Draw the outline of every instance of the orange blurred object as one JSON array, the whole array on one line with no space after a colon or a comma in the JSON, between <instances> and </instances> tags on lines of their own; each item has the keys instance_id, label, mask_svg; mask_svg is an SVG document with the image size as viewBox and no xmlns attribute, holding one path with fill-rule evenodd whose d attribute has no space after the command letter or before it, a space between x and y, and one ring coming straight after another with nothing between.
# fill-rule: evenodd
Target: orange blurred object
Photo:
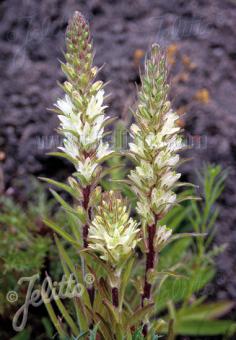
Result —
<instances>
[{"instance_id":1,"label":"orange blurred object","mask_svg":"<svg viewBox=\"0 0 236 340\"><path fill-rule=\"evenodd\" d=\"M207 89L203 88L204 89L200 89L195 93L194 98L194 99L198 100L198 101L203 103L206 104L209 102L210 98L209 91Z\"/></svg>"},{"instance_id":2,"label":"orange blurred object","mask_svg":"<svg viewBox=\"0 0 236 340\"><path fill-rule=\"evenodd\" d=\"M141 63L143 56L144 58L145 52L143 49L137 49L134 51L133 60L134 58L134 63L136 67L140 67L139 66Z\"/></svg>"},{"instance_id":3,"label":"orange blurred object","mask_svg":"<svg viewBox=\"0 0 236 340\"><path fill-rule=\"evenodd\" d=\"M5 160L6 156L6 154L2 151L0 151L0 161L1 161Z\"/></svg>"},{"instance_id":4,"label":"orange blurred object","mask_svg":"<svg viewBox=\"0 0 236 340\"><path fill-rule=\"evenodd\" d=\"M185 67L189 70L191 71L195 69L196 69L197 65L191 61L190 57L185 54L184 54L182 58L182 62Z\"/></svg>"},{"instance_id":5,"label":"orange blurred object","mask_svg":"<svg viewBox=\"0 0 236 340\"><path fill-rule=\"evenodd\" d=\"M175 63L176 55L177 52L179 48L179 45L175 43L171 44L167 47L167 60L168 64L173 65Z\"/></svg>"}]
</instances>

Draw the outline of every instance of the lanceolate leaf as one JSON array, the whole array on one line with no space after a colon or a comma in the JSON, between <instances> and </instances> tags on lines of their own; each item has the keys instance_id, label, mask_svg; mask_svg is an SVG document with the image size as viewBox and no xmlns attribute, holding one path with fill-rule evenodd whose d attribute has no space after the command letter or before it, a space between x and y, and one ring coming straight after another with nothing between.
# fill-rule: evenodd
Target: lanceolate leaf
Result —
<instances>
[{"instance_id":1,"label":"lanceolate leaf","mask_svg":"<svg viewBox=\"0 0 236 340\"><path fill-rule=\"evenodd\" d=\"M142 308L141 308L134 312L135 313L131 316L130 320L127 320L127 327L133 327L131 326L135 325L144 320L144 318L148 316L152 311L154 306L154 303L150 303L152 304L147 305Z\"/></svg>"},{"instance_id":2,"label":"lanceolate leaf","mask_svg":"<svg viewBox=\"0 0 236 340\"><path fill-rule=\"evenodd\" d=\"M80 252L81 256L89 258L89 257L93 260L105 270L110 276L113 282L115 281L115 279L114 275L111 270L111 269L107 264L106 262L105 262L101 259L95 254L90 250L88 249L82 249Z\"/></svg>"},{"instance_id":3,"label":"lanceolate leaf","mask_svg":"<svg viewBox=\"0 0 236 340\"><path fill-rule=\"evenodd\" d=\"M119 324L120 323L120 319L118 310L113 306L111 302L106 299L103 300L103 301L108 310L108 312L110 312L115 322Z\"/></svg>"},{"instance_id":4,"label":"lanceolate leaf","mask_svg":"<svg viewBox=\"0 0 236 340\"><path fill-rule=\"evenodd\" d=\"M80 198L79 197L79 192L74 189L70 187L70 186L60 182L47 178L44 177L40 177L38 178L52 185L56 186L56 187L65 191L70 194L70 195L76 199Z\"/></svg>"},{"instance_id":5,"label":"lanceolate leaf","mask_svg":"<svg viewBox=\"0 0 236 340\"><path fill-rule=\"evenodd\" d=\"M179 234L175 234L172 236L171 237L168 243L169 243L176 240L188 237L204 237L208 234L204 233L181 233Z\"/></svg>"},{"instance_id":6,"label":"lanceolate leaf","mask_svg":"<svg viewBox=\"0 0 236 340\"><path fill-rule=\"evenodd\" d=\"M48 219L44 219L44 223L51 228L61 236L67 241L72 244L78 247L80 247L79 243L78 243L65 231L60 227L58 226L52 221Z\"/></svg>"},{"instance_id":7,"label":"lanceolate leaf","mask_svg":"<svg viewBox=\"0 0 236 340\"><path fill-rule=\"evenodd\" d=\"M174 303L185 300L186 298L190 298L193 293L198 291L201 289L214 277L215 271L213 268L209 267L201 268L199 268L192 272L191 276L187 279L181 279L175 280L172 278L167 278L161 287L157 294L156 299L156 309L158 312L166 308L166 305L169 300L172 300Z\"/></svg>"},{"instance_id":8,"label":"lanceolate leaf","mask_svg":"<svg viewBox=\"0 0 236 340\"><path fill-rule=\"evenodd\" d=\"M50 317L52 322L58 333L61 337L65 336L65 333L61 326L61 324L58 319L55 313L50 301L47 300L49 300L46 292L42 290L41 293L42 299L44 303Z\"/></svg>"},{"instance_id":9,"label":"lanceolate leaf","mask_svg":"<svg viewBox=\"0 0 236 340\"><path fill-rule=\"evenodd\" d=\"M175 327L175 330L176 334L186 335L191 336L214 336L224 334L228 334L228 333L232 335L236 330L236 323L232 321L228 320L177 320Z\"/></svg>"},{"instance_id":10,"label":"lanceolate leaf","mask_svg":"<svg viewBox=\"0 0 236 340\"><path fill-rule=\"evenodd\" d=\"M67 266L70 271L71 274L72 272L81 284L83 281L81 268L77 269L75 267L70 257L65 250L62 244L58 238L59 237L55 236L56 245L57 245L60 256L63 263L67 265ZM77 265L78 267L78 262Z\"/></svg>"},{"instance_id":11,"label":"lanceolate leaf","mask_svg":"<svg viewBox=\"0 0 236 340\"><path fill-rule=\"evenodd\" d=\"M201 304L201 305L190 307L192 306L189 306L180 311L178 315L179 315L185 320L209 320L221 317L230 311L235 305L235 303L231 301L220 301L218 302Z\"/></svg>"},{"instance_id":12,"label":"lanceolate leaf","mask_svg":"<svg viewBox=\"0 0 236 340\"><path fill-rule=\"evenodd\" d=\"M120 291L120 299L119 304L120 302L120 308L122 308L123 301L125 293L125 289L126 289L129 282L129 278L130 278L131 271L133 267L134 262L134 258L131 257L129 261L125 264L125 268L122 277Z\"/></svg>"},{"instance_id":13,"label":"lanceolate leaf","mask_svg":"<svg viewBox=\"0 0 236 340\"><path fill-rule=\"evenodd\" d=\"M65 211L70 213L71 214L76 216L83 224L86 223L86 216L82 209L81 210L77 209L76 210L71 207L57 192L52 189L50 189L51 192L55 198L61 205L65 210Z\"/></svg>"}]
</instances>

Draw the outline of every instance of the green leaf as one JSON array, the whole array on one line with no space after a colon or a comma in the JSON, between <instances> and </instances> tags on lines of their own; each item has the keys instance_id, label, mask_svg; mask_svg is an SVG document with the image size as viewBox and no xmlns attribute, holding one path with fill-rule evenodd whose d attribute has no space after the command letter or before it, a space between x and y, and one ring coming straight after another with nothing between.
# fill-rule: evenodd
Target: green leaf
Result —
<instances>
[{"instance_id":1,"label":"green leaf","mask_svg":"<svg viewBox=\"0 0 236 340\"><path fill-rule=\"evenodd\" d=\"M52 221L48 219L44 219L44 223L65 239L65 240L74 245L78 247L80 247L80 244L73 239L69 234L60 227L58 226Z\"/></svg>"},{"instance_id":2,"label":"green leaf","mask_svg":"<svg viewBox=\"0 0 236 340\"><path fill-rule=\"evenodd\" d=\"M111 275L111 270L109 266L108 266L106 262L105 262L101 259L89 249L85 248L87 249L82 249L80 252L81 256L82 256L86 258L86 257L90 257L99 265L101 265L104 270ZM111 276L114 277L114 276L115 275Z\"/></svg>"},{"instance_id":3,"label":"green leaf","mask_svg":"<svg viewBox=\"0 0 236 340\"><path fill-rule=\"evenodd\" d=\"M160 257L158 265L158 269L161 271L170 268L180 262L185 255L186 257L186 253L188 249L192 243L193 240L190 238L182 238L184 239L177 240L163 249L160 254Z\"/></svg>"},{"instance_id":4,"label":"green leaf","mask_svg":"<svg viewBox=\"0 0 236 340\"><path fill-rule=\"evenodd\" d=\"M94 326L93 330L90 330L89 340L96 340L96 338L98 330L99 323L98 323Z\"/></svg>"},{"instance_id":5,"label":"green leaf","mask_svg":"<svg viewBox=\"0 0 236 340\"><path fill-rule=\"evenodd\" d=\"M180 234L175 234L172 236L171 237L168 243L168 244L172 242L173 241L184 238L189 237L204 237L208 234L204 233L178 233Z\"/></svg>"},{"instance_id":6,"label":"green leaf","mask_svg":"<svg viewBox=\"0 0 236 340\"><path fill-rule=\"evenodd\" d=\"M66 264L70 271L69 273L67 272L64 273L66 274L73 273L78 280L79 282L83 282L83 280L82 275L80 270L76 269L70 257L65 250L62 244L57 236L55 234L55 241L58 248L59 253L61 260L62 263ZM78 262L77 265L78 267Z\"/></svg>"},{"instance_id":7,"label":"green leaf","mask_svg":"<svg viewBox=\"0 0 236 340\"><path fill-rule=\"evenodd\" d=\"M56 187L61 189L65 191L70 194L70 195L76 199L81 198L79 197L78 196L78 191L75 190L68 185L51 179L43 177L39 177L40 180L44 180L43 181L48 183L49 184L56 186Z\"/></svg>"},{"instance_id":8,"label":"green leaf","mask_svg":"<svg viewBox=\"0 0 236 340\"><path fill-rule=\"evenodd\" d=\"M58 309L68 325L71 329L74 335L77 335L79 332L79 330L77 326L72 318L64 306L59 297L55 294L55 290L50 283L49 285L51 289L54 300L58 308ZM48 282L50 282L49 280Z\"/></svg>"},{"instance_id":9,"label":"green leaf","mask_svg":"<svg viewBox=\"0 0 236 340\"><path fill-rule=\"evenodd\" d=\"M77 340L85 338L89 333L89 331L85 331L83 332L79 335L79 336L74 339L75 340Z\"/></svg>"},{"instance_id":10,"label":"green leaf","mask_svg":"<svg viewBox=\"0 0 236 340\"><path fill-rule=\"evenodd\" d=\"M18 334L15 336L10 339L12 340L30 340L30 331L28 329L24 329L26 330L23 330Z\"/></svg>"},{"instance_id":11,"label":"green leaf","mask_svg":"<svg viewBox=\"0 0 236 340\"><path fill-rule=\"evenodd\" d=\"M75 159L71 157L65 153L61 152L49 152L51 153L47 153L47 155L52 156L64 158L68 160L69 161L74 164L76 163L76 159Z\"/></svg>"},{"instance_id":12,"label":"green leaf","mask_svg":"<svg viewBox=\"0 0 236 340\"><path fill-rule=\"evenodd\" d=\"M142 327L138 329L137 329L133 335L132 336L132 340L143 340L144 338L144 336L142 334Z\"/></svg>"},{"instance_id":13,"label":"green leaf","mask_svg":"<svg viewBox=\"0 0 236 340\"><path fill-rule=\"evenodd\" d=\"M134 261L135 260L132 256L125 265L125 268L122 274L121 284L120 291L120 302L119 300L120 308L121 308L123 303L125 292L126 289L128 284L131 273L133 267Z\"/></svg>"},{"instance_id":14,"label":"green leaf","mask_svg":"<svg viewBox=\"0 0 236 340\"><path fill-rule=\"evenodd\" d=\"M185 320L206 320L214 319L220 317L221 317L231 310L235 305L235 303L231 301L220 301L218 302L203 304L194 307L190 306L183 309L177 314L180 316Z\"/></svg>"},{"instance_id":15,"label":"green leaf","mask_svg":"<svg viewBox=\"0 0 236 340\"><path fill-rule=\"evenodd\" d=\"M42 290L41 293L42 299L47 310L51 320L59 335L63 337L64 336L66 335L63 329L62 328L61 324L57 318L57 317L54 311L50 301L48 301L49 299L46 292Z\"/></svg>"},{"instance_id":16,"label":"green leaf","mask_svg":"<svg viewBox=\"0 0 236 340\"><path fill-rule=\"evenodd\" d=\"M47 317L43 317L41 320L46 332L48 338L52 338L54 334L54 330L51 322Z\"/></svg>"},{"instance_id":17,"label":"green leaf","mask_svg":"<svg viewBox=\"0 0 236 340\"><path fill-rule=\"evenodd\" d=\"M71 214L76 216L80 220L82 224L85 224L86 222L86 215L82 207L80 207L77 209L73 209L59 194L52 189L50 189L50 191L56 200L59 202L66 212L68 212Z\"/></svg>"},{"instance_id":18,"label":"green leaf","mask_svg":"<svg viewBox=\"0 0 236 340\"><path fill-rule=\"evenodd\" d=\"M147 276L147 281L152 284L156 281L159 277L168 276L178 279L187 279L189 278L185 275L172 271L163 271L159 272L155 271L148 271Z\"/></svg>"},{"instance_id":19,"label":"green leaf","mask_svg":"<svg viewBox=\"0 0 236 340\"><path fill-rule=\"evenodd\" d=\"M188 272L189 276L188 279L183 279L173 280L173 278L168 278L164 281L156 295L156 308L157 312L159 312L164 309L165 309L169 300L173 301L175 303L182 301L189 298L193 293L198 291L204 287L209 281L211 281L215 274L214 268L207 266L209 267L202 267L194 268L191 275Z\"/></svg>"},{"instance_id":20,"label":"green leaf","mask_svg":"<svg viewBox=\"0 0 236 340\"><path fill-rule=\"evenodd\" d=\"M135 313L131 316L130 320L127 320L127 327L131 327L143 320L145 317L149 315L149 314L153 309L154 303L151 303L141 308L134 312Z\"/></svg>"},{"instance_id":21,"label":"green leaf","mask_svg":"<svg viewBox=\"0 0 236 340\"><path fill-rule=\"evenodd\" d=\"M228 320L176 320L175 329L176 334L190 336L213 336L230 333L231 334L235 334L236 328L236 323L232 321Z\"/></svg>"},{"instance_id":22,"label":"green leaf","mask_svg":"<svg viewBox=\"0 0 236 340\"><path fill-rule=\"evenodd\" d=\"M103 300L103 301L108 310L108 312L110 312L113 317L114 321L118 324L120 323L120 318L118 310L114 307L110 301L106 299Z\"/></svg>"}]
</instances>

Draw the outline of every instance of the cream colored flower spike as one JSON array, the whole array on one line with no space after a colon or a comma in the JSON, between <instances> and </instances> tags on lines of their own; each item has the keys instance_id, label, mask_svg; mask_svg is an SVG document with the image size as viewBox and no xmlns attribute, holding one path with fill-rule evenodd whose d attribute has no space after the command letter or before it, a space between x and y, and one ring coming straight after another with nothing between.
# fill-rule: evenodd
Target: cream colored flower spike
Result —
<instances>
[{"instance_id":1,"label":"cream colored flower spike","mask_svg":"<svg viewBox=\"0 0 236 340\"><path fill-rule=\"evenodd\" d=\"M125 202L119 194L111 191L103 195L103 199L101 204L98 208L95 216L89 229L89 248L94 250L100 254L100 258L108 262L114 267L121 266L134 249L138 242L138 232L139 234L138 224L129 215L128 209Z\"/></svg>"}]
</instances>

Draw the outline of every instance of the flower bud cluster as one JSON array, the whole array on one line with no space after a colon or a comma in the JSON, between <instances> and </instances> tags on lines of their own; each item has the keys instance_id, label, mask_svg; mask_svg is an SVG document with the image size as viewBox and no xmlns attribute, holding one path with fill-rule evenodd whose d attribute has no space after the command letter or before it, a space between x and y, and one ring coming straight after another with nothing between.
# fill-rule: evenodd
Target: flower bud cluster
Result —
<instances>
[{"instance_id":1,"label":"flower bud cluster","mask_svg":"<svg viewBox=\"0 0 236 340\"><path fill-rule=\"evenodd\" d=\"M180 134L180 128L177 124L178 116L170 107L170 103L167 98L168 93L166 61L164 55L160 53L158 45L154 45L151 51L151 55L150 59L146 60L145 74L142 78L142 85L139 94L139 103L137 109L134 113L137 122L131 126L131 133L134 141L130 145L130 153L137 165L135 169L130 172L129 178L132 183L132 187L138 198L137 207L137 212L142 218L144 224L151 225L155 224L157 219L164 216L170 208L176 201L176 195L174 191L175 186L180 178L180 174L175 169L179 162L179 156L177 152L181 149L182 145Z\"/></svg>"},{"instance_id":2,"label":"flower bud cluster","mask_svg":"<svg viewBox=\"0 0 236 340\"><path fill-rule=\"evenodd\" d=\"M97 212L90 226L88 238L89 242L89 248L92 249L98 253L100 257L111 265L117 268L123 264L124 262L130 255L139 241L138 236L139 231L137 222L134 221L129 215L126 203L119 194L111 191L103 194L103 198L101 204L97 209Z\"/></svg>"}]
</instances>

